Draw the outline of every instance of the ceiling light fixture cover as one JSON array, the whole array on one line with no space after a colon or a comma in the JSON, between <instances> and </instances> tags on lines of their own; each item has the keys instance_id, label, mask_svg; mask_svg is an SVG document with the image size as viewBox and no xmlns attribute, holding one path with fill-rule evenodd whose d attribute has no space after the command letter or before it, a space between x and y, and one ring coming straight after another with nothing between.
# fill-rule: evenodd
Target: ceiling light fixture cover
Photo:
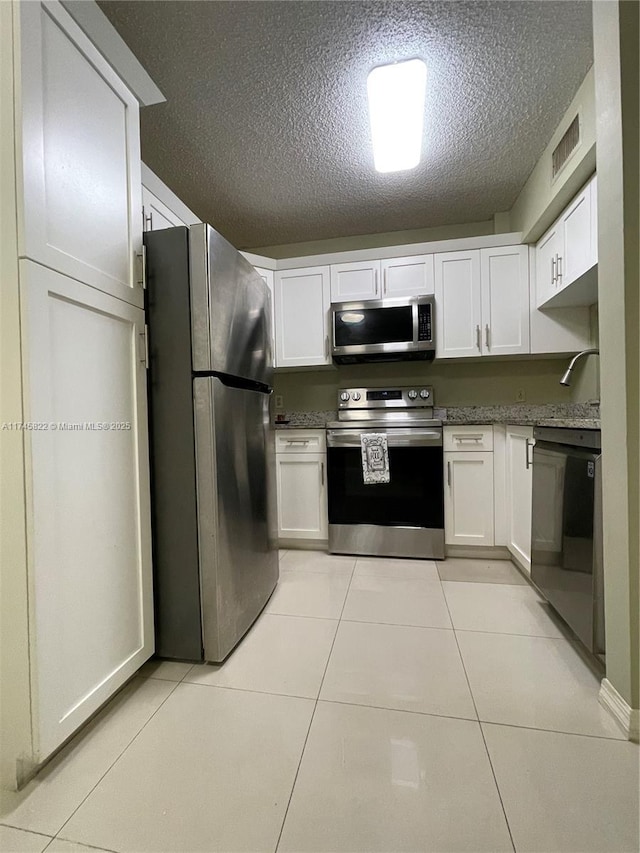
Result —
<instances>
[{"instance_id":1,"label":"ceiling light fixture cover","mask_svg":"<svg viewBox=\"0 0 640 853\"><path fill-rule=\"evenodd\" d=\"M420 162L421 156L426 84L426 65L420 58L375 67L368 75L367 85L375 169L380 172L391 172L412 169Z\"/></svg>"}]
</instances>

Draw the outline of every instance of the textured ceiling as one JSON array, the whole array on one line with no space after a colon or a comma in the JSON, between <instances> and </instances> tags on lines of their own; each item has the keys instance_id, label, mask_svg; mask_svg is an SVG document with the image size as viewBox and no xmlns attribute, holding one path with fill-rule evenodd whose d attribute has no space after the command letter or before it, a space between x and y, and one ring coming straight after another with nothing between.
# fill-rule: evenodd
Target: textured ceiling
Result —
<instances>
[{"instance_id":1,"label":"textured ceiling","mask_svg":"<svg viewBox=\"0 0 640 853\"><path fill-rule=\"evenodd\" d=\"M241 248L485 220L510 208L592 63L591 3L568 0L476 2L352 2L345 0L242 2L159 2L155 0L103 0L98 3L167 97L167 103L142 110L142 159L198 214ZM373 65L418 56L425 60L428 70L425 140L421 165L409 172L379 175L373 168L366 100L366 77Z\"/></svg>"}]
</instances>

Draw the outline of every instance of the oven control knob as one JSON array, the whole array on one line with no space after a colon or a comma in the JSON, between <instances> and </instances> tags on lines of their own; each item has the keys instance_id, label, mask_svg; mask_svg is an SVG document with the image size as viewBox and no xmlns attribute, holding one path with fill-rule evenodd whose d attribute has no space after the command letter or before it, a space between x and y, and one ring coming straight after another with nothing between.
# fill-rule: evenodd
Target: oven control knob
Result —
<instances>
[{"instance_id":1,"label":"oven control knob","mask_svg":"<svg viewBox=\"0 0 640 853\"><path fill-rule=\"evenodd\" d=\"M350 399L350 395L348 391L342 391L340 394L340 399L342 402L346 402Z\"/></svg>"},{"instance_id":2,"label":"oven control knob","mask_svg":"<svg viewBox=\"0 0 640 853\"><path fill-rule=\"evenodd\" d=\"M414 400L416 399L418 395L416 391L412 389L408 393L408 397L410 400Z\"/></svg>"},{"instance_id":3,"label":"oven control knob","mask_svg":"<svg viewBox=\"0 0 640 853\"><path fill-rule=\"evenodd\" d=\"M425 389L420 390L420 397L425 400L429 398L430 394L429 390Z\"/></svg>"},{"instance_id":4,"label":"oven control knob","mask_svg":"<svg viewBox=\"0 0 640 853\"><path fill-rule=\"evenodd\" d=\"M357 391L353 393L352 398L353 400L357 402L358 401L361 399L361 395L359 391L358 393Z\"/></svg>"}]
</instances>

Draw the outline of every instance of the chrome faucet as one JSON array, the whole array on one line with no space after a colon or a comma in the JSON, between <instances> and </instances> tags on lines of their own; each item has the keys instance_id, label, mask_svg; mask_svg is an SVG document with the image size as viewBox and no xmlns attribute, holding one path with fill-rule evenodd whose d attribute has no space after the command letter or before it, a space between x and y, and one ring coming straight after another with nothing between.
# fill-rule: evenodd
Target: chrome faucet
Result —
<instances>
[{"instance_id":1,"label":"chrome faucet","mask_svg":"<svg viewBox=\"0 0 640 853\"><path fill-rule=\"evenodd\" d=\"M599 354L599 349L595 348L591 348L580 352L573 357L567 369L560 380L560 384L564 386L570 386L571 382L571 375L577 361L582 357L591 354Z\"/></svg>"}]
</instances>

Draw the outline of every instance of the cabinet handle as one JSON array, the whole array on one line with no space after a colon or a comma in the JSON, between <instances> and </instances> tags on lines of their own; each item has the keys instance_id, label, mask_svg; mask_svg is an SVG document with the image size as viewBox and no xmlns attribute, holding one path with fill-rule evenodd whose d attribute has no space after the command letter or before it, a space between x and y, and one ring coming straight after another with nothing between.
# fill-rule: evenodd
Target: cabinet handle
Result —
<instances>
[{"instance_id":1,"label":"cabinet handle","mask_svg":"<svg viewBox=\"0 0 640 853\"><path fill-rule=\"evenodd\" d=\"M378 271L374 269L374 279L375 295L377 296L379 292L378 275Z\"/></svg>"},{"instance_id":2,"label":"cabinet handle","mask_svg":"<svg viewBox=\"0 0 640 853\"><path fill-rule=\"evenodd\" d=\"M325 336L325 359L329 358L329 335Z\"/></svg>"},{"instance_id":3,"label":"cabinet handle","mask_svg":"<svg viewBox=\"0 0 640 853\"><path fill-rule=\"evenodd\" d=\"M309 440L307 439L288 439L287 442L288 445L297 445L301 444L305 446L309 444Z\"/></svg>"},{"instance_id":4,"label":"cabinet handle","mask_svg":"<svg viewBox=\"0 0 640 853\"><path fill-rule=\"evenodd\" d=\"M531 467L532 463L530 459L529 452L529 448L531 447L533 448L535 444L535 441L531 441L527 438L525 441L525 455L526 471Z\"/></svg>"},{"instance_id":5,"label":"cabinet handle","mask_svg":"<svg viewBox=\"0 0 640 853\"><path fill-rule=\"evenodd\" d=\"M141 278L137 280L138 285L142 287L143 290L146 289L147 284L146 263L146 246L143 244L141 252L136 254L136 256L140 261Z\"/></svg>"},{"instance_id":6,"label":"cabinet handle","mask_svg":"<svg viewBox=\"0 0 640 853\"><path fill-rule=\"evenodd\" d=\"M450 489L451 485L451 462L447 460L447 480L448 486Z\"/></svg>"},{"instance_id":7,"label":"cabinet handle","mask_svg":"<svg viewBox=\"0 0 640 853\"><path fill-rule=\"evenodd\" d=\"M386 295L387 293L387 270L386 267L383 273L383 294Z\"/></svg>"},{"instance_id":8,"label":"cabinet handle","mask_svg":"<svg viewBox=\"0 0 640 853\"><path fill-rule=\"evenodd\" d=\"M454 435L454 440L459 443L470 442L481 442L483 439L483 435Z\"/></svg>"},{"instance_id":9,"label":"cabinet handle","mask_svg":"<svg viewBox=\"0 0 640 853\"><path fill-rule=\"evenodd\" d=\"M487 323L485 326L485 337L486 347L488 351L490 348L490 331L489 326Z\"/></svg>"},{"instance_id":10,"label":"cabinet handle","mask_svg":"<svg viewBox=\"0 0 640 853\"><path fill-rule=\"evenodd\" d=\"M563 281L561 281L563 276L562 265L563 260L562 256L557 255L556 271L557 269L556 277L557 283L561 285Z\"/></svg>"},{"instance_id":11,"label":"cabinet handle","mask_svg":"<svg viewBox=\"0 0 640 853\"><path fill-rule=\"evenodd\" d=\"M556 285L556 257L552 257L551 260L551 281L552 285Z\"/></svg>"},{"instance_id":12,"label":"cabinet handle","mask_svg":"<svg viewBox=\"0 0 640 853\"><path fill-rule=\"evenodd\" d=\"M479 351L481 352L481 332L480 325L476 325L476 345Z\"/></svg>"},{"instance_id":13,"label":"cabinet handle","mask_svg":"<svg viewBox=\"0 0 640 853\"><path fill-rule=\"evenodd\" d=\"M320 463L321 475L321 485L324 486L325 484L324 461Z\"/></svg>"}]
</instances>

